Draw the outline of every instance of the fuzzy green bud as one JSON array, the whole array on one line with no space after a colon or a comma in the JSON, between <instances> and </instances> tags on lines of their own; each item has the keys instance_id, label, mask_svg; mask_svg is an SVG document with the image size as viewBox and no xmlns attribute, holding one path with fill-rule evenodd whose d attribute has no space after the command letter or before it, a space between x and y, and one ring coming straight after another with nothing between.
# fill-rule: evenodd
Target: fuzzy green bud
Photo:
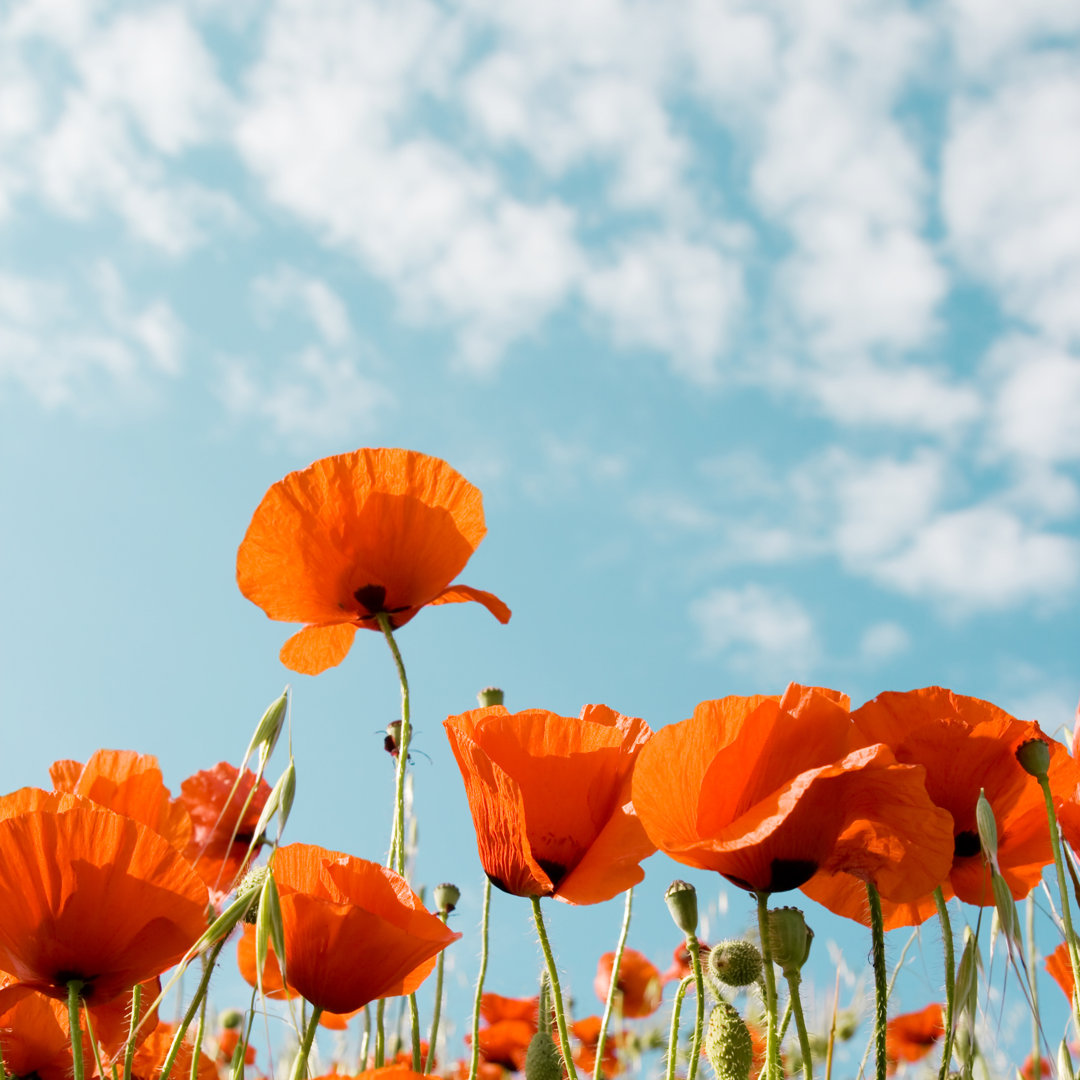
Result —
<instances>
[{"instance_id":1,"label":"fuzzy green bud","mask_svg":"<svg viewBox=\"0 0 1080 1080\"><path fill-rule=\"evenodd\" d=\"M695 886L685 881L677 879L667 889L664 899L674 921L680 930L688 936L696 935L698 920L698 909Z\"/></svg>"},{"instance_id":2,"label":"fuzzy green bud","mask_svg":"<svg viewBox=\"0 0 1080 1080\"><path fill-rule=\"evenodd\" d=\"M563 1080L563 1064L562 1057L550 1032L538 1031L532 1038L527 1049L525 1065L525 1080Z\"/></svg>"},{"instance_id":3,"label":"fuzzy green bud","mask_svg":"<svg viewBox=\"0 0 1080 1080\"><path fill-rule=\"evenodd\" d=\"M1034 777L1042 779L1047 777L1050 763L1050 749L1046 741L1040 738L1033 738L1021 744L1016 751L1016 756L1019 763L1024 770Z\"/></svg>"},{"instance_id":4,"label":"fuzzy green bud","mask_svg":"<svg viewBox=\"0 0 1080 1080\"><path fill-rule=\"evenodd\" d=\"M807 960L814 935L812 930L807 926L802 911L794 907L781 907L768 911L768 931L773 961L787 974L799 971Z\"/></svg>"},{"instance_id":5,"label":"fuzzy green bud","mask_svg":"<svg viewBox=\"0 0 1080 1080\"><path fill-rule=\"evenodd\" d=\"M485 708L504 704L504 690L493 686L489 686L481 690L477 695L480 707Z\"/></svg>"},{"instance_id":6,"label":"fuzzy green bud","mask_svg":"<svg viewBox=\"0 0 1080 1080\"><path fill-rule=\"evenodd\" d=\"M753 1045L748 1029L736 1009L728 1002L720 1001L710 1015L705 1038L706 1053L718 1080L748 1080L753 1056Z\"/></svg>"},{"instance_id":7,"label":"fuzzy green bud","mask_svg":"<svg viewBox=\"0 0 1080 1080\"><path fill-rule=\"evenodd\" d=\"M711 975L719 981L730 986L741 987L751 985L760 978L762 971L762 958L759 949L751 942L741 939L732 939L720 942L711 949L708 955L708 969Z\"/></svg>"},{"instance_id":8,"label":"fuzzy green bud","mask_svg":"<svg viewBox=\"0 0 1080 1080\"><path fill-rule=\"evenodd\" d=\"M239 1027L243 1020L243 1013L235 1009L227 1009L220 1014L219 1021L222 1028L227 1030Z\"/></svg>"},{"instance_id":9,"label":"fuzzy green bud","mask_svg":"<svg viewBox=\"0 0 1080 1080\"><path fill-rule=\"evenodd\" d=\"M836 1030L836 1038L841 1041L848 1041L853 1038L858 1028L858 1018L854 1012L850 1011L841 1012L837 1019Z\"/></svg>"},{"instance_id":10,"label":"fuzzy green bud","mask_svg":"<svg viewBox=\"0 0 1080 1080\"><path fill-rule=\"evenodd\" d=\"M433 894L436 910L440 912L453 912L460 899L460 890L454 885L450 883L442 883L435 887Z\"/></svg>"}]
</instances>

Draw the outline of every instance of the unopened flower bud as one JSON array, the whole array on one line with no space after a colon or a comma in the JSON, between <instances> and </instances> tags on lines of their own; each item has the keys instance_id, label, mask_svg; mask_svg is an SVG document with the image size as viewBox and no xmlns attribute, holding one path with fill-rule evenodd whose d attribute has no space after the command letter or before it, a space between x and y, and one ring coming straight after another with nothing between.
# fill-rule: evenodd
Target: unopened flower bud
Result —
<instances>
[{"instance_id":1,"label":"unopened flower bud","mask_svg":"<svg viewBox=\"0 0 1080 1080\"><path fill-rule=\"evenodd\" d=\"M734 939L720 942L711 949L708 958L708 968L713 977L725 984L739 987L751 985L760 977L762 970L762 960L760 952L754 944L742 939Z\"/></svg>"},{"instance_id":2,"label":"unopened flower bud","mask_svg":"<svg viewBox=\"0 0 1080 1080\"><path fill-rule=\"evenodd\" d=\"M736 1009L728 1002L720 1001L710 1015L705 1040L706 1053L718 1080L748 1080L753 1057L753 1045L748 1029Z\"/></svg>"},{"instance_id":3,"label":"unopened flower bud","mask_svg":"<svg viewBox=\"0 0 1080 1080\"><path fill-rule=\"evenodd\" d=\"M768 911L768 925L769 941L773 960L786 974L799 971L808 959L814 932L807 926L802 911L794 907L782 907Z\"/></svg>"},{"instance_id":4,"label":"unopened flower bud","mask_svg":"<svg viewBox=\"0 0 1080 1080\"><path fill-rule=\"evenodd\" d=\"M243 1013L235 1009L227 1009L220 1014L219 1021L222 1028L227 1030L234 1029L240 1026L243 1020Z\"/></svg>"},{"instance_id":5,"label":"unopened flower bud","mask_svg":"<svg viewBox=\"0 0 1080 1080\"><path fill-rule=\"evenodd\" d=\"M847 1041L853 1038L858 1028L858 1019L854 1012L846 1011L838 1015L836 1029L836 1037L841 1041Z\"/></svg>"},{"instance_id":6,"label":"unopened flower bud","mask_svg":"<svg viewBox=\"0 0 1080 1080\"><path fill-rule=\"evenodd\" d=\"M665 894L665 901L673 919L680 930L687 935L696 935L698 920L698 909L695 886L685 881L677 879L671 883Z\"/></svg>"},{"instance_id":7,"label":"unopened flower bud","mask_svg":"<svg viewBox=\"0 0 1080 1080\"><path fill-rule=\"evenodd\" d=\"M435 887L433 895L437 911L453 912L457 904L460 900L460 890L454 885L450 883L442 883Z\"/></svg>"},{"instance_id":8,"label":"unopened flower bud","mask_svg":"<svg viewBox=\"0 0 1080 1080\"><path fill-rule=\"evenodd\" d=\"M532 1036L526 1052L525 1069L526 1080L563 1080L563 1064L562 1057L551 1034L541 1030Z\"/></svg>"},{"instance_id":9,"label":"unopened flower bud","mask_svg":"<svg viewBox=\"0 0 1080 1080\"><path fill-rule=\"evenodd\" d=\"M481 690L477 695L480 707L485 708L504 704L504 693L502 689L493 686L489 686Z\"/></svg>"},{"instance_id":10,"label":"unopened flower bud","mask_svg":"<svg viewBox=\"0 0 1080 1080\"><path fill-rule=\"evenodd\" d=\"M1016 756L1021 767L1032 776L1042 779L1047 777L1050 763L1050 747L1043 738L1033 738L1021 744L1016 751Z\"/></svg>"}]
</instances>

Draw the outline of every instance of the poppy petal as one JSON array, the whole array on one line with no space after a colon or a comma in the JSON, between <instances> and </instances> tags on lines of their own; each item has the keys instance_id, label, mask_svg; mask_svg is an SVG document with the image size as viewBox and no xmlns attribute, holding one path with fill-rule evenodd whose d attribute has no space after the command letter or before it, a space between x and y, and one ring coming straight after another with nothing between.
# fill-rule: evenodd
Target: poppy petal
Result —
<instances>
[{"instance_id":1,"label":"poppy petal","mask_svg":"<svg viewBox=\"0 0 1080 1080\"><path fill-rule=\"evenodd\" d=\"M460 584L449 587L428 602L433 605L474 601L483 605L497 618L500 623L506 624L512 615L508 606L494 594L465 585Z\"/></svg>"},{"instance_id":2,"label":"poppy petal","mask_svg":"<svg viewBox=\"0 0 1080 1080\"><path fill-rule=\"evenodd\" d=\"M340 664L351 648L357 627L347 623L338 623L333 625L307 627L290 637L281 648L279 656L282 663L292 670L303 674L316 675L329 668Z\"/></svg>"}]
</instances>

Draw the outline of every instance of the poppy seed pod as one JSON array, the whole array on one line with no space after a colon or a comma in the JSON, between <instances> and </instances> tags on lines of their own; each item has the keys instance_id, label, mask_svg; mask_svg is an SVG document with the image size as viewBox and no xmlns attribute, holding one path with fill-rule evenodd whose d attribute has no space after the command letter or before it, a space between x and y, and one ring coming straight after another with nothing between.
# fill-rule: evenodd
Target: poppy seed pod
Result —
<instances>
[{"instance_id":1,"label":"poppy seed pod","mask_svg":"<svg viewBox=\"0 0 1080 1080\"><path fill-rule=\"evenodd\" d=\"M677 879L670 884L665 894L665 901L674 921L680 930L687 935L696 935L698 920L698 909L695 886L685 881Z\"/></svg>"},{"instance_id":2,"label":"poppy seed pod","mask_svg":"<svg viewBox=\"0 0 1080 1080\"><path fill-rule=\"evenodd\" d=\"M708 967L710 974L721 982L731 986L741 987L750 985L760 978L762 971L762 959L759 949L752 943L742 939L733 939L720 942L710 952L708 958Z\"/></svg>"},{"instance_id":3,"label":"poppy seed pod","mask_svg":"<svg viewBox=\"0 0 1080 1080\"><path fill-rule=\"evenodd\" d=\"M748 1080L753 1057L753 1046L751 1037L746 1025L735 1008L727 1001L721 1001L713 1010L709 1019L705 1040L706 1054L719 1080Z\"/></svg>"},{"instance_id":4,"label":"poppy seed pod","mask_svg":"<svg viewBox=\"0 0 1080 1080\"><path fill-rule=\"evenodd\" d=\"M454 885L450 883L443 883L435 887L433 895L437 911L450 913L455 910L457 904L460 900L460 890Z\"/></svg>"},{"instance_id":5,"label":"poppy seed pod","mask_svg":"<svg viewBox=\"0 0 1080 1080\"><path fill-rule=\"evenodd\" d=\"M485 708L504 704L504 691L497 687L489 686L478 692L477 696L480 707Z\"/></svg>"},{"instance_id":6,"label":"poppy seed pod","mask_svg":"<svg viewBox=\"0 0 1080 1080\"><path fill-rule=\"evenodd\" d=\"M799 971L808 958L813 938L813 931L806 925L803 913L796 907L782 907L768 911L768 926L769 940L773 960L786 974Z\"/></svg>"},{"instance_id":7,"label":"poppy seed pod","mask_svg":"<svg viewBox=\"0 0 1080 1080\"><path fill-rule=\"evenodd\" d=\"M1040 738L1034 738L1022 743L1016 751L1016 756L1019 763L1024 770L1034 777L1041 779L1048 777L1050 762L1050 748L1046 741Z\"/></svg>"}]
</instances>

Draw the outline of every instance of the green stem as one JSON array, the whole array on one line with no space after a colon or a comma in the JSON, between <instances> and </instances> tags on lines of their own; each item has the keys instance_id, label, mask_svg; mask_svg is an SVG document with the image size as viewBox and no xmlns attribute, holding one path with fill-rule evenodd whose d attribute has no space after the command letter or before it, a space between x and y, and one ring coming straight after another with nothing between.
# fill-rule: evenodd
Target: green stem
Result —
<instances>
[{"instance_id":1,"label":"green stem","mask_svg":"<svg viewBox=\"0 0 1080 1080\"><path fill-rule=\"evenodd\" d=\"M205 964L200 982L185 1014L177 1030L174 1035L160 1073L158 1080L167 1080L189 1026L203 1003L217 959L227 940L223 937L213 947Z\"/></svg>"},{"instance_id":2,"label":"green stem","mask_svg":"<svg viewBox=\"0 0 1080 1080\"><path fill-rule=\"evenodd\" d=\"M414 1072L420 1072L422 1063L421 1054L420 1021L415 991L408 996L410 1015L412 1068ZM429 1044L429 1055L432 1048Z\"/></svg>"},{"instance_id":3,"label":"green stem","mask_svg":"<svg viewBox=\"0 0 1080 1080\"><path fill-rule=\"evenodd\" d=\"M681 981L677 991L673 1008L669 1035L666 1080L675 1080L677 1057L679 1025L682 1002L686 991L694 980L693 976L687 976Z\"/></svg>"},{"instance_id":4,"label":"green stem","mask_svg":"<svg viewBox=\"0 0 1080 1080\"><path fill-rule=\"evenodd\" d=\"M875 1027L876 1073L877 1080L886 1080L887 1072L887 1060L886 1037L888 995L884 940L884 921L879 894L873 883L868 881L866 886L870 909L875 987Z\"/></svg>"},{"instance_id":5,"label":"green stem","mask_svg":"<svg viewBox=\"0 0 1080 1080\"><path fill-rule=\"evenodd\" d=\"M489 919L491 888L491 880L485 877L484 891L482 906L480 966L474 998L472 1021L471 1061L468 1080L477 1080L479 1064L479 1030L482 996L488 961L489 943Z\"/></svg>"},{"instance_id":6,"label":"green stem","mask_svg":"<svg viewBox=\"0 0 1080 1080\"><path fill-rule=\"evenodd\" d=\"M793 1012L800 1045L804 1075L807 1080L813 1080L812 1056L811 1049L800 998L801 974L795 969L784 973L789 987L789 999Z\"/></svg>"},{"instance_id":7,"label":"green stem","mask_svg":"<svg viewBox=\"0 0 1080 1080\"><path fill-rule=\"evenodd\" d=\"M685 937L695 981L696 999L696 1009L695 1026L691 1047L691 1055L688 1069L687 1080L695 1080L697 1070L700 1059L704 1025L704 1008L705 1002L704 983L700 955L700 945L695 933L690 933Z\"/></svg>"},{"instance_id":8,"label":"green stem","mask_svg":"<svg viewBox=\"0 0 1080 1080\"><path fill-rule=\"evenodd\" d=\"M385 1016L386 998L380 998L377 1004L376 1011L375 1044L375 1068L381 1068L385 1063Z\"/></svg>"},{"instance_id":9,"label":"green stem","mask_svg":"<svg viewBox=\"0 0 1080 1080\"><path fill-rule=\"evenodd\" d=\"M1072 923L1071 911L1064 869L1053 796L1047 775L1037 777L1044 796L1048 819L1050 836L1062 908L1062 916L1075 987L1080 988L1080 956ZM1072 1004L1073 1017L1077 1032L1080 1033L1080 994L1074 993Z\"/></svg>"},{"instance_id":10,"label":"green stem","mask_svg":"<svg viewBox=\"0 0 1080 1080\"><path fill-rule=\"evenodd\" d=\"M135 1036L141 1019L140 1015L142 988L140 984L136 984L132 991L131 1014L128 1039L125 1048L123 1075L123 1080L131 1080L132 1072L132 1067L136 1046Z\"/></svg>"},{"instance_id":11,"label":"green stem","mask_svg":"<svg viewBox=\"0 0 1080 1080\"><path fill-rule=\"evenodd\" d=\"M82 980L74 979L68 983L68 1013L73 1065L73 1080L84 1080L84 1069L81 1026L80 1021Z\"/></svg>"},{"instance_id":12,"label":"green stem","mask_svg":"<svg viewBox=\"0 0 1080 1080\"><path fill-rule=\"evenodd\" d=\"M205 1032L205 1024L208 999L205 994L202 999L192 1052L192 1058L189 1076L189 1080L197 1080L201 1048Z\"/></svg>"},{"instance_id":13,"label":"green stem","mask_svg":"<svg viewBox=\"0 0 1080 1080\"><path fill-rule=\"evenodd\" d=\"M609 1023L612 1015L615 998L618 988L618 977L631 919L633 887L626 891L623 922L613 959L609 987L598 1035L594 1071L594 1080L601 1080L603 1056Z\"/></svg>"},{"instance_id":14,"label":"green stem","mask_svg":"<svg viewBox=\"0 0 1080 1080\"><path fill-rule=\"evenodd\" d=\"M440 1021L443 990L445 949L438 954L436 969L436 981L431 1030L430 1031L428 1051L424 1065L423 1073L430 1073L435 1060L435 1049ZM443 909L437 914L445 926L448 919L449 910Z\"/></svg>"},{"instance_id":15,"label":"green stem","mask_svg":"<svg viewBox=\"0 0 1080 1080\"><path fill-rule=\"evenodd\" d=\"M560 1050L569 1080L576 1080L577 1075L572 1056L572 1049L566 1021L562 995L554 956L547 935L541 911L539 896L530 897L537 934L545 959L550 983L560 1041Z\"/></svg>"},{"instance_id":16,"label":"green stem","mask_svg":"<svg viewBox=\"0 0 1080 1080\"><path fill-rule=\"evenodd\" d=\"M321 1007L313 1006L312 1014L304 1033L302 1042L291 1074L292 1080L305 1080L307 1073L308 1060L318 1025L323 1011Z\"/></svg>"},{"instance_id":17,"label":"green stem","mask_svg":"<svg viewBox=\"0 0 1080 1080\"><path fill-rule=\"evenodd\" d=\"M411 735L409 686L402 658L394 637L389 616L384 611L377 614L377 621L385 636L396 666L401 690L402 706L401 727L398 740L395 788L395 809L392 830L387 866L405 876L405 808L404 790Z\"/></svg>"},{"instance_id":18,"label":"green stem","mask_svg":"<svg viewBox=\"0 0 1080 1080\"><path fill-rule=\"evenodd\" d=\"M1032 1031L1033 1045L1031 1058L1032 1062L1031 1076L1041 1078L1041 1054L1040 1043L1041 1027L1040 1023L1038 989L1036 974L1037 952L1034 933L1035 929L1034 915L1035 911L1033 895L1029 894L1025 903L1026 923L1026 934L1028 942L1028 978L1032 1009Z\"/></svg>"},{"instance_id":19,"label":"green stem","mask_svg":"<svg viewBox=\"0 0 1080 1080\"><path fill-rule=\"evenodd\" d=\"M756 893L759 929L763 962L762 974L764 982L767 1025L765 1080L773 1080L780 1075L779 1049L777 1034L777 995L768 922L768 903L769 893L765 892Z\"/></svg>"},{"instance_id":20,"label":"green stem","mask_svg":"<svg viewBox=\"0 0 1080 1080\"><path fill-rule=\"evenodd\" d=\"M941 1064L939 1070L939 1080L946 1080L950 1068L954 1035L954 1004L956 975L953 931L947 905L940 885L933 893L941 926L944 948L945 978L945 995L944 1034Z\"/></svg>"},{"instance_id":21,"label":"green stem","mask_svg":"<svg viewBox=\"0 0 1080 1080\"><path fill-rule=\"evenodd\" d=\"M368 1068L368 1057L370 1045L372 1025L371 1018L370 1003L364 1006L363 1013L363 1024L358 1062L358 1072L365 1072Z\"/></svg>"}]
</instances>

